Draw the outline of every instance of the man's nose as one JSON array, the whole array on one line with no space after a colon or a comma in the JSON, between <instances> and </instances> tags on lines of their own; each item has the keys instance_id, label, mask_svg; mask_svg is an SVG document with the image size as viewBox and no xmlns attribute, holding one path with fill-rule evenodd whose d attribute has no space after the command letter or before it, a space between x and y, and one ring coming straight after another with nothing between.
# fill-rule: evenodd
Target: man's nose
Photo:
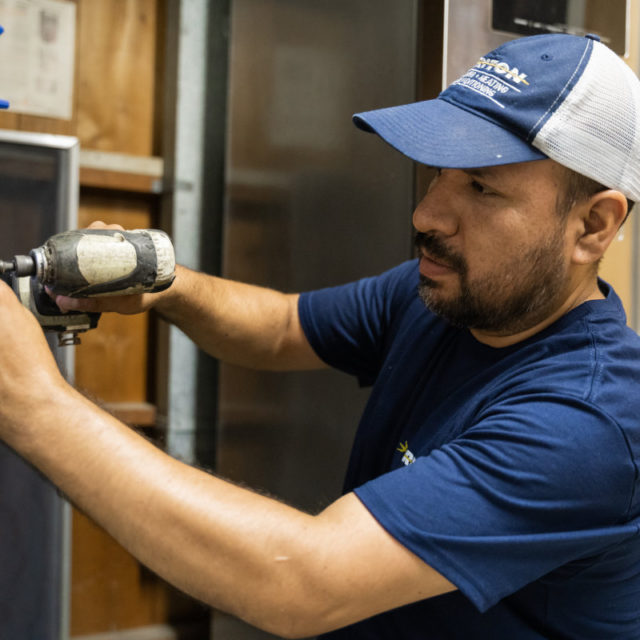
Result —
<instances>
[{"instance_id":1,"label":"man's nose","mask_svg":"<svg viewBox=\"0 0 640 640\"><path fill-rule=\"evenodd\" d=\"M413 224L416 230L423 233L438 232L445 236L454 236L458 229L458 218L455 212L460 204L456 202L455 170L441 170L430 184L426 194L417 206L413 214Z\"/></svg>"}]
</instances>

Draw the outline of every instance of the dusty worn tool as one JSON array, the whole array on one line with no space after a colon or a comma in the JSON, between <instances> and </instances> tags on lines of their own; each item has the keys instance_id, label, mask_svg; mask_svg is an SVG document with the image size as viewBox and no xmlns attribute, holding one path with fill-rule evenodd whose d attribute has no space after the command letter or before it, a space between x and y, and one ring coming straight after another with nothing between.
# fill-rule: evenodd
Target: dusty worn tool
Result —
<instances>
[{"instance_id":1,"label":"dusty worn tool","mask_svg":"<svg viewBox=\"0 0 640 640\"><path fill-rule=\"evenodd\" d=\"M123 231L106 229L85 229L64 232L51 237L41 246L31 250L28 255L18 255L8 261L0 261L0 275L11 285L23 304L35 314L44 329L58 332L60 345L79 343L78 333L96 327L100 313L61 312L47 292L74 297L85 297L135 294L160 291L170 286L175 276L175 258L172 242L164 232L156 230Z\"/></svg>"}]
</instances>

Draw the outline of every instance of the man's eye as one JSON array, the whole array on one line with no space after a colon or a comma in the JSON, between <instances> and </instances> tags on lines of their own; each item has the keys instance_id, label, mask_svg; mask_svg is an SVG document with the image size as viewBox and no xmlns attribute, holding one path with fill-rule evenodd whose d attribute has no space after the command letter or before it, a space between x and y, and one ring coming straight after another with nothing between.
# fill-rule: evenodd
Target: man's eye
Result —
<instances>
[{"instance_id":1,"label":"man's eye","mask_svg":"<svg viewBox=\"0 0 640 640\"><path fill-rule=\"evenodd\" d=\"M489 189L480 183L474 180L471 181L471 186L473 190L477 191L477 192L485 195L489 195L491 192Z\"/></svg>"}]
</instances>

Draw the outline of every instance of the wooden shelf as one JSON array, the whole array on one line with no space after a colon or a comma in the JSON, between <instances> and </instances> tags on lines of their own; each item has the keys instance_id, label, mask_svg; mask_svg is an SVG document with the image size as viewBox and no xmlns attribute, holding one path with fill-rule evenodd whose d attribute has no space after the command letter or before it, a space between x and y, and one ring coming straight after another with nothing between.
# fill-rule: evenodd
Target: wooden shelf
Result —
<instances>
[{"instance_id":1,"label":"wooden shelf","mask_svg":"<svg viewBox=\"0 0 640 640\"><path fill-rule=\"evenodd\" d=\"M153 156L139 156L119 153L87 150L80 150L80 186L155 194L163 193L164 188L164 163L162 158Z\"/></svg>"},{"instance_id":2,"label":"wooden shelf","mask_svg":"<svg viewBox=\"0 0 640 640\"><path fill-rule=\"evenodd\" d=\"M156 426L156 421L157 411L155 405L144 402L113 402L103 404L104 408L121 421L134 426L145 427L152 427Z\"/></svg>"}]
</instances>

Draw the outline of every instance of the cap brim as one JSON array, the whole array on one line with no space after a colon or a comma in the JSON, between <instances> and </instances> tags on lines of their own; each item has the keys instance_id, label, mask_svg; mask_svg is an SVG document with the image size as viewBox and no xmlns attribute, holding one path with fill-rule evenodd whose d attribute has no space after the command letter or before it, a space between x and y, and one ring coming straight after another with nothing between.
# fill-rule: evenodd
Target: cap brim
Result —
<instances>
[{"instance_id":1,"label":"cap brim","mask_svg":"<svg viewBox=\"0 0 640 640\"><path fill-rule=\"evenodd\" d=\"M425 101L355 114L352 121L362 130L376 133L389 144L410 158L420 163L441 168L474 168L545 159L545 155L514 134L496 124L441 99Z\"/></svg>"}]
</instances>

